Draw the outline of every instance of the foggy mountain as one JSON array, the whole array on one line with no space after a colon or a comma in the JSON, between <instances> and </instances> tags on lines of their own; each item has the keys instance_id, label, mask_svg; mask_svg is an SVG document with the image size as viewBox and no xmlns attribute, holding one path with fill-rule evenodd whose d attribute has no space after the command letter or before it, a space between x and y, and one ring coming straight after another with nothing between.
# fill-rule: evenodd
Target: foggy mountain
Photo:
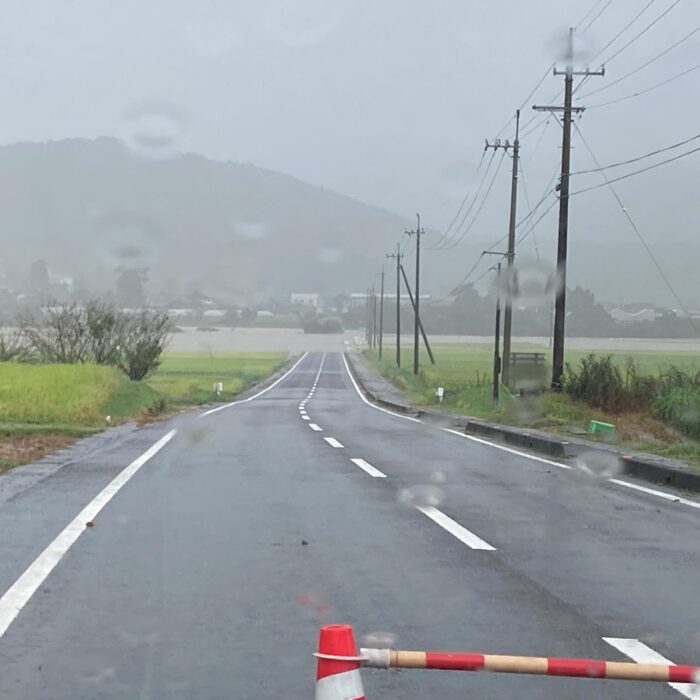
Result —
<instances>
[{"instance_id":1,"label":"foggy mountain","mask_svg":"<svg viewBox=\"0 0 700 700\"><path fill-rule=\"evenodd\" d=\"M23 288L33 261L43 257L53 275L73 279L75 286L99 293L114 289L116 267L149 268L151 298L164 291L170 296L197 290L231 301L256 301L271 295L293 292L349 293L366 290L383 259L407 228L414 228L414 221L283 174L247 164L215 161L193 154L158 160L137 156L119 140L105 137L10 145L0 148L0 201L2 228L0 274L11 287ZM576 202L569 245L569 287L580 285L592 290L599 299L620 302L647 301L676 306L646 254L614 210ZM664 231L665 245L654 241L654 249L664 268L674 273L674 283L687 305L700 306L695 260L700 256L700 244L687 233L694 226L682 220L674 231L668 224L684 209L671 200L644 223L652 231ZM422 290L444 298L493 240L475 233L450 252L430 252L430 241L440 239L426 226ZM543 261L554 264L557 219L555 213L539 227L539 250ZM533 238L516 251L521 260L534 259ZM590 215L602 222L594 242L588 234ZM407 238L405 264L410 275L414 263ZM508 219L503 205L503 234ZM686 193L678 192L678 200L685 201ZM388 285L393 291L393 268Z\"/></svg>"},{"instance_id":2,"label":"foggy mountain","mask_svg":"<svg viewBox=\"0 0 700 700\"><path fill-rule=\"evenodd\" d=\"M134 155L115 138L99 138L95 140L76 139L38 144L24 143L0 148L0 204L3 240L0 268L10 284L22 286L32 261L43 257L52 273L74 279L77 284L99 292L113 288L115 267L149 267L149 293L184 293L196 289L234 300L290 291L349 292L366 289L372 269L408 224L400 217L279 173L249 165L214 161L195 155L182 155L166 160L149 160Z\"/></svg>"}]
</instances>

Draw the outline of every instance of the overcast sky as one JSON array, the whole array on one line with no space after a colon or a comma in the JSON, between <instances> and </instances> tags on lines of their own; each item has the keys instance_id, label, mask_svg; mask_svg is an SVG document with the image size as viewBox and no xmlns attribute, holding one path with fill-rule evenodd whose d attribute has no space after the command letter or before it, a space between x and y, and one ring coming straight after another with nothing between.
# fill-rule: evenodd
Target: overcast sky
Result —
<instances>
[{"instance_id":1,"label":"overcast sky","mask_svg":"<svg viewBox=\"0 0 700 700\"><path fill-rule=\"evenodd\" d=\"M483 139L494 137L554 61L562 59L567 27L578 24L592 6L605 7L609 0L369 0L338 2L331 0L182 1L178 0L6 0L0 30L0 143L110 134L132 139L136 131L157 149L163 144L218 159L248 162L283 172L408 216L421 210L425 225L439 229L450 222L483 151ZM582 132L602 163L633 157L691 136L697 131L699 70L648 95L587 111L580 122ZM695 236L698 160L694 156L618 185L626 205L649 227L648 238ZM592 77L579 95L604 87L651 58L700 25L700 1L681 0L663 19L607 65L606 77ZM589 106L645 89L696 64L700 59L700 32L639 73L580 102ZM525 180L532 205L540 198L559 158L560 128L553 122L523 138ZM598 12L597 8L579 27L577 42L581 67L629 22L649 0L614 0L587 31L582 31ZM605 189L572 201L572 215L589 241L605 240L620 223L619 208ZM504 232L509 163L504 163L474 235L487 238ZM594 60L595 67L677 1L656 0L626 33ZM564 79L549 75L523 109L523 122L532 119L531 103L555 99ZM591 159L581 146L573 152L573 170L592 167ZM545 218L540 245L551 245L555 227Z\"/></svg>"}]
</instances>

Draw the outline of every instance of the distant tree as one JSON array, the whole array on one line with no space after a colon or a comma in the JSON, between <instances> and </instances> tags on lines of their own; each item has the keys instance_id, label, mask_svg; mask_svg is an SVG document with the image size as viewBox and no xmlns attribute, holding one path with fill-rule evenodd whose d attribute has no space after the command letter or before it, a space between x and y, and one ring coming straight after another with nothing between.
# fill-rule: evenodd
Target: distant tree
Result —
<instances>
[{"instance_id":1,"label":"distant tree","mask_svg":"<svg viewBox=\"0 0 700 700\"><path fill-rule=\"evenodd\" d=\"M148 273L147 269L141 268L129 268L121 266L116 269L117 276L116 283L116 291L117 303L123 308L135 308L139 309L144 307L146 302L145 293L145 285L148 280Z\"/></svg>"},{"instance_id":2,"label":"distant tree","mask_svg":"<svg viewBox=\"0 0 700 700\"><path fill-rule=\"evenodd\" d=\"M50 282L47 264L44 259L38 259L31 264L29 276L29 280L31 292L38 297L45 297L49 294L50 288Z\"/></svg>"},{"instance_id":3,"label":"distant tree","mask_svg":"<svg viewBox=\"0 0 700 700\"><path fill-rule=\"evenodd\" d=\"M81 308L76 303L62 304L52 301L38 313L26 308L18 317L18 324L22 337L28 346L44 362L66 363L87 362L90 358L90 338L85 316Z\"/></svg>"}]
</instances>

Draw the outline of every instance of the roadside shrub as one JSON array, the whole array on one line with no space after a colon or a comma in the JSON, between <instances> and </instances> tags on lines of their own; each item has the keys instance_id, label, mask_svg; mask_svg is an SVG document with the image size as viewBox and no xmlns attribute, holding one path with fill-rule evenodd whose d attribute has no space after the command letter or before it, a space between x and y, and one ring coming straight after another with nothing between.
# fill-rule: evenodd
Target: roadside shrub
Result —
<instances>
[{"instance_id":1,"label":"roadside shrub","mask_svg":"<svg viewBox=\"0 0 700 700\"><path fill-rule=\"evenodd\" d=\"M87 328L90 358L95 364L115 365L119 352L119 347L124 331L126 318L123 313L116 309L114 305L94 298L86 304L84 311L85 323Z\"/></svg>"},{"instance_id":2,"label":"roadside shrub","mask_svg":"<svg viewBox=\"0 0 700 700\"><path fill-rule=\"evenodd\" d=\"M656 416L690 437L700 439L700 388L689 386L673 386L661 392L653 404L653 410Z\"/></svg>"},{"instance_id":3,"label":"roadside shrub","mask_svg":"<svg viewBox=\"0 0 700 700\"><path fill-rule=\"evenodd\" d=\"M137 314L129 317L125 322L118 353L115 363L131 380L143 380L160 365L162 352L172 336L172 325L166 312L144 310Z\"/></svg>"},{"instance_id":4,"label":"roadside shrub","mask_svg":"<svg viewBox=\"0 0 700 700\"><path fill-rule=\"evenodd\" d=\"M19 361L26 359L28 352L28 347L20 331L16 330L8 330L10 331L0 332L0 362Z\"/></svg>"},{"instance_id":5,"label":"roadside shrub","mask_svg":"<svg viewBox=\"0 0 700 700\"><path fill-rule=\"evenodd\" d=\"M611 355L605 355L599 356L591 353L581 359L577 372L567 363L562 383L563 390L573 398L608 411L620 411L625 405L627 399L622 374L619 368L613 364Z\"/></svg>"},{"instance_id":6,"label":"roadside shrub","mask_svg":"<svg viewBox=\"0 0 700 700\"><path fill-rule=\"evenodd\" d=\"M25 310L18 317L18 323L21 335L26 344L43 362L67 364L88 361L90 357L90 341L86 316L83 310L75 303L60 304L56 302L51 302L39 311Z\"/></svg>"}]
</instances>

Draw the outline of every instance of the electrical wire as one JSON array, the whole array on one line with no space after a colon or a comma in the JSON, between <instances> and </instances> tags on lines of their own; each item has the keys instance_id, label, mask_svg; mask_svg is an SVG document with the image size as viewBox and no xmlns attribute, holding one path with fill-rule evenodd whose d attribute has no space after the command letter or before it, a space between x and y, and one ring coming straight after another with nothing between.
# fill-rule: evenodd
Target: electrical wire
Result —
<instances>
[{"instance_id":1,"label":"electrical wire","mask_svg":"<svg viewBox=\"0 0 700 700\"><path fill-rule=\"evenodd\" d=\"M663 81L645 89L626 96L621 97L605 102L589 105L585 108L588 110L610 105L637 97L645 94L670 83L700 68L700 62L692 67Z\"/></svg>"},{"instance_id":2,"label":"electrical wire","mask_svg":"<svg viewBox=\"0 0 700 700\"><path fill-rule=\"evenodd\" d=\"M638 238L658 272L681 309L689 320L696 333L699 331L690 314L681 300L670 280L663 270L630 214L627 208L623 203L612 184L615 180L609 180L602 167L600 171L605 183L610 189L622 212L627 219ZM576 130L596 165L600 168L600 164L577 125L575 125Z\"/></svg>"},{"instance_id":3,"label":"electrical wire","mask_svg":"<svg viewBox=\"0 0 700 700\"><path fill-rule=\"evenodd\" d=\"M495 172L480 204L468 225L467 226L458 237L448 244L438 249L442 251L450 250L459 244L463 240L473 227L485 205L486 202L492 189L506 155L506 151L504 150Z\"/></svg>"},{"instance_id":4,"label":"electrical wire","mask_svg":"<svg viewBox=\"0 0 700 700\"><path fill-rule=\"evenodd\" d=\"M486 168L477 188L475 195L455 231L454 231L448 236L444 235L432 245L425 249L431 251L436 250L441 250L443 245L449 244L455 237L472 210L478 198L485 183L496 155L496 151L494 150L490 159L487 164ZM487 152L484 149L484 154Z\"/></svg>"},{"instance_id":5,"label":"electrical wire","mask_svg":"<svg viewBox=\"0 0 700 700\"><path fill-rule=\"evenodd\" d=\"M597 189L606 185L607 184L618 182L667 164L676 161L700 151L700 147L699 147L655 164L609 180L606 177L606 182L601 184L588 187L578 190L569 195L572 196L580 194ZM604 170L600 171L604 174Z\"/></svg>"},{"instance_id":6,"label":"electrical wire","mask_svg":"<svg viewBox=\"0 0 700 700\"><path fill-rule=\"evenodd\" d=\"M694 29L678 41L646 62L629 72L612 82L605 85L582 96L582 100L586 98L608 89L639 72L661 58L699 32L700 32L700 26Z\"/></svg>"},{"instance_id":7,"label":"electrical wire","mask_svg":"<svg viewBox=\"0 0 700 700\"><path fill-rule=\"evenodd\" d=\"M604 0L596 0L596 2L592 5L584 16L575 26L577 29L597 8Z\"/></svg>"},{"instance_id":8,"label":"electrical wire","mask_svg":"<svg viewBox=\"0 0 700 700\"><path fill-rule=\"evenodd\" d=\"M584 32L589 30L590 28L599 18L606 10L612 4L613 0L608 0L608 1L599 12L596 16L591 19L591 20L583 29Z\"/></svg>"},{"instance_id":9,"label":"electrical wire","mask_svg":"<svg viewBox=\"0 0 700 700\"><path fill-rule=\"evenodd\" d=\"M448 237L450 232L461 213L469 197L472 188L468 187L457 211L453 219L443 233L440 239L433 245L438 247L444 238ZM486 153L486 149L484 149L472 179L476 178L481 168L485 158Z\"/></svg>"},{"instance_id":10,"label":"electrical wire","mask_svg":"<svg viewBox=\"0 0 700 700\"><path fill-rule=\"evenodd\" d=\"M602 167L603 170L607 170L613 168L634 163L639 161L674 149L687 144L700 138L700 133L694 136L674 144L668 146L628 160L614 163ZM578 175L599 172L602 169L588 169L572 172L569 175Z\"/></svg>"},{"instance_id":11,"label":"electrical wire","mask_svg":"<svg viewBox=\"0 0 700 700\"><path fill-rule=\"evenodd\" d=\"M544 219L544 218L560 200L556 196L554 200L550 205L537 219L528 230L523 233L516 241L516 247L522 243L534 230L538 223Z\"/></svg>"},{"instance_id":12,"label":"electrical wire","mask_svg":"<svg viewBox=\"0 0 700 700\"><path fill-rule=\"evenodd\" d=\"M657 0L649 0L648 4L627 23L613 38L609 40L607 44L598 51L590 60L597 58L601 54L605 52L610 46L636 22L646 11Z\"/></svg>"}]
</instances>

